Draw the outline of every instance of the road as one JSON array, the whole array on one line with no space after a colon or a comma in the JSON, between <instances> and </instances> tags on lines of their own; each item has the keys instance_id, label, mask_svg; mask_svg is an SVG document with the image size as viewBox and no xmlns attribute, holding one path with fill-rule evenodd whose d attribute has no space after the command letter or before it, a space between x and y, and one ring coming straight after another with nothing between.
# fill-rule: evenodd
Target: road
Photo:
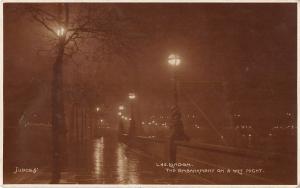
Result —
<instances>
[{"instance_id":1,"label":"road","mask_svg":"<svg viewBox=\"0 0 300 188\"><path fill-rule=\"evenodd\" d=\"M85 143L74 145L67 153L67 158L65 161L60 183L89 184L209 184L206 180L199 177L183 175L179 175L167 173L163 168L157 166L157 161L141 151L135 149L129 148L126 144L118 142L117 138L110 136L105 137L100 137ZM28 183L32 184L41 183L49 183L51 176L51 168L45 165L41 166L39 163L38 169L36 173L31 173L19 172L14 174L15 169L11 168L10 172L6 172L5 183ZM30 156L34 158L38 156Z\"/></svg>"},{"instance_id":2,"label":"road","mask_svg":"<svg viewBox=\"0 0 300 188\"><path fill-rule=\"evenodd\" d=\"M205 150L199 150L187 149L183 147L178 148L178 162L189 162L194 166L190 169L244 169L248 168L263 169L263 173L249 174L240 175L236 173L202 173L200 174L176 173L167 172L165 167L159 166L163 161L151 157L151 154L161 154L163 145L156 145L151 142L148 144L142 143L138 139L135 144L139 143L139 147L133 147L118 141L115 131L84 142L76 142L68 145L63 162L62 177L59 183L74 184L292 184L296 179L296 161L285 157L281 159L263 158L248 158L229 154L225 152L216 152ZM25 129L21 131L14 131L6 132L4 139L4 145L5 149L4 158L4 184L49 184L51 177L51 132L46 130L35 130ZM36 169L36 173L30 172L19 172L15 173L16 168L21 169L23 168L31 170ZM157 157L162 155L153 155Z\"/></svg>"}]
</instances>

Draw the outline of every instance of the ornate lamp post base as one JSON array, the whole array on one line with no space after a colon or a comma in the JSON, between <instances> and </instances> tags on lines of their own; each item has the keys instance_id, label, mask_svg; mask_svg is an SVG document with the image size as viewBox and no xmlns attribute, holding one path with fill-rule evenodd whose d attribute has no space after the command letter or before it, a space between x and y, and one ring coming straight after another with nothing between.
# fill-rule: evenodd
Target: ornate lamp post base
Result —
<instances>
[{"instance_id":1,"label":"ornate lamp post base","mask_svg":"<svg viewBox=\"0 0 300 188\"><path fill-rule=\"evenodd\" d=\"M185 134L183 124L181 118L181 113L178 107L176 106L172 108L172 112L171 119L172 117L171 130L170 139L173 140L184 141L182 140L189 141L189 137Z\"/></svg>"},{"instance_id":2,"label":"ornate lamp post base","mask_svg":"<svg viewBox=\"0 0 300 188\"><path fill-rule=\"evenodd\" d=\"M171 131L169 138L168 143L167 149L168 147L168 158L171 163L175 163L176 161L176 155L177 151L176 150L176 146L175 141L189 141L189 137L185 134L183 124L181 118L181 114L179 108L176 106L175 105L172 109L172 117L171 115L172 121L170 129Z\"/></svg>"}]
</instances>

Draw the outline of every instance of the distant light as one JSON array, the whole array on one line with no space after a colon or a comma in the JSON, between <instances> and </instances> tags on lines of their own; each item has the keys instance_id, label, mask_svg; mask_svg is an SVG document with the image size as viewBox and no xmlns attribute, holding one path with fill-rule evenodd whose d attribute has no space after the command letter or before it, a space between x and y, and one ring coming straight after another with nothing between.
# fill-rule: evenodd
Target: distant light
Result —
<instances>
[{"instance_id":1,"label":"distant light","mask_svg":"<svg viewBox=\"0 0 300 188\"><path fill-rule=\"evenodd\" d=\"M96 107L96 111L99 112L100 111L100 107Z\"/></svg>"},{"instance_id":2,"label":"distant light","mask_svg":"<svg viewBox=\"0 0 300 188\"><path fill-rule=\"evenodd\" d=\"M118 112L118 115L121 116L123 114L120 112Z\"/></svg>"},{"instance_id":3,"label":"distant light","mask_svg":"<svg viewBox=\"0 0 300 188\"><path fill-rule=\"evenodd\" d=\"M100 119L101 123L105 120L101 119L101 121Z\"/></svg>"},{"instance_id":4,"label":"distant light","mask_svg":"<svg viewBox=\"0 0 300 188\"><path fill-rule=\"evenodd\" d=\"M129 93L129 99L135 99L136 97L135 93Z\"/></svg>"},{"instance_id":5,"label":"distant light","mask_svg":"<svg viewBox=\"0 0 300 188\"><path fill-rule=\"evenodd\" d=\"M122 105L121 105L117 108L122 111L123 109L124 111L124 106Z\"/></svg>"},{"instance_id":6,"label":"distant light","mask_svg":"<svg viewBox=\"0 0 300 188\"><path fill-rule=\"evenodd\" d=\"M168 63L173 66L178 66L181 62L181 60L179 56L180 55L172 54L170 55L169 55L168 59Z\"/></svg>"}]
</instances>

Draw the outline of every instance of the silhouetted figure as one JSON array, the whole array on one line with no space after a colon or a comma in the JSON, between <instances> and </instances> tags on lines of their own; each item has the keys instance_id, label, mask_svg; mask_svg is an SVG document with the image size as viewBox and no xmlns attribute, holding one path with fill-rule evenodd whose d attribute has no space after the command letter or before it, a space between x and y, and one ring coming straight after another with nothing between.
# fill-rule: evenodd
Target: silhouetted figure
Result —
<instances>
[{"instance_id":1,"label":"silhouetted figure","mask_svg":"<svg viewBox=\"0 0 300 188\"><path fill-rule=\"evenodd\" d=\"M175 163L176 161L176 143L175 145L174 141L188 141L191 139L185 134L183 124L181 118L181 114L178 107L176 106L175 105L172 109L171 122L172 120L170 129L171 133L170 134L168 146L169 150L169 160L171 163Z\"/></svg>"},{"instance_id":2,"label":"silhouetted figure","mask_svg":"<svg viewBox=\"0 0 300 188\"><path fill-rule=\"evenodd\" d=\"M183 124L181 118L181 114L178 108L179 107L173 107L172 110L172 115L171 120L172 118L171 129L171 134L170 139L173 140L184 141L188 141L191 139L185 134Z\"/></svg>"}]
</instances>

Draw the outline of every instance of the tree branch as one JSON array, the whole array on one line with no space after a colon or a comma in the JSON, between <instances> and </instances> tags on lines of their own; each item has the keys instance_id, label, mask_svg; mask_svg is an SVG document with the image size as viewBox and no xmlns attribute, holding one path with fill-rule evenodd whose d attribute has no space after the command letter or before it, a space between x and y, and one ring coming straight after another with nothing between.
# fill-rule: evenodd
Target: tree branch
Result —
<instances>
[{"instance_id":1,"label":"tree branch","mask_svg":"<svg viewBox=\"0 0 300 188\"><path fill-rule=\"evenodd\" d=\"M45 21L37 16L38 15L34 15L32 12L32 16L34 19L35 20L41 24L49 31L55 36L57 36L56 33L52 28L51 30L51 27L47 25Z\"/></svg>"},{"instance_id":2,"label":"tree branch","mask_svg":"<svg viewBox=\"0 0 300 188\"><path fill-rule=\"evenodd\" d=\"M56 21L58 24L59 22L59 21L57 17L58 16L55 16L52 14L42 9L32 6L31 7L30 5L29 10L31 13L34 12L40 15L44 15L47 16L48 21L49 20Z\"/></svg>"}]
</instances>

